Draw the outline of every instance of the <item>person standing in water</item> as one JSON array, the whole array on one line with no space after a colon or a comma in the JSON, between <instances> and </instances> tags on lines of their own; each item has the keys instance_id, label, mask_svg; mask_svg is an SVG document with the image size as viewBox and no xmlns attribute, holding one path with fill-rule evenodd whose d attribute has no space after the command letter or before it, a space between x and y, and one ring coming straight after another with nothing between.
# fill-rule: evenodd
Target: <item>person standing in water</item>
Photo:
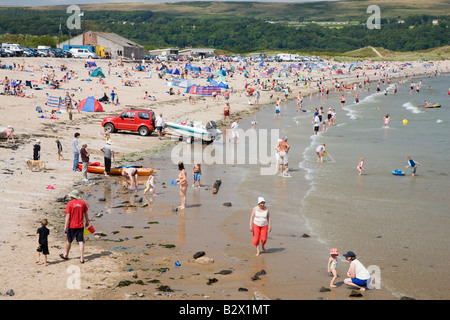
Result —
<instances>
[{"instance_id":1,"label":"person standing in water","mask_svg":"<svg viewBox=\"0 0 450 320\"><path fill-rule=\"evenodd\" d=\"M318 162L323 162L323 155L324 155L326 151L325 148L325 144L323 144L319 145L316 149L316 152L318 156Z\"/></svg>"},{"instance_id":2,"label":"person standing in water","mask_svg":"<svg viewBox=\"0 0 450 320\"><path fill-rule=\"evenodd\" d=\"M363 156L360 160L359 164L357 166L358 172L359 170L359 175L362 175L362 172L365 159Z\"/></svg>"},{"instance_id":3,"label":"person standing in water","mask_svg":"<svg viewBox=\"0 0 450 320\"><path fill-rule=\"evenodd\" d=\"M388 127L390 122L390 116L388 113L384 118L384 123L385 127Z\"/></svg>"},{"instance_id":4,"label":"person standing in water","mask_svg":"<svg viewBox=\"0 0 450 320\"><path fill-rule=\"evenodd\" d=\"M415 176L417 168L417 166L420 166L420 163L417 162L410 158L412 157L408 156L407 159L408 166L407 164L406 168L411 168L411 175L414 176Z\"/></svg>"},{"instance_id":5,"label":"person standing in water","mask_svg":"<svg viewBox=\"0 0 450 320\"><path fill-rule=\"evenodd\" d=\"M317 135L320 128L320 119L318 115L315 115L313 121L314 127L313 125L314 134Z\"/></svg>"},{"instance_id":6,"label":"person standing in water","mask_svg":"<svg viewBox=\"0 0 450 320\"><path fill-rule=\"evenodd\" d=\"M180 172L178 177L179 178L175 180L180 186L180 193L181 205L177 208L180 209L185 209L187 200L186 193L188 185L186 172L183 161L178 163L178 168Z\"/></svg>"},{"instance_id":7,"label":"person standing in water","mask_svg":"<svg viewBox=\"0 0 450 320\"><path fill-rule=\"evenodd\" d=\"M285 137L282 141L278 143L279 156L280 174L283 176L289 176L288 171L288 153L290 149L290 147L288 143L287 142L287 137Z\"/></svg>"},{"instance_id":8,"label":"person standing in water","mask_svg":"<svg viewBox=\"0 0 450 320\"><path fill-rule=\"evenodd\" d=\"M192 170L194 181L193 185L191 186L195 187L195 183L198 182L198 185L196 186L200 187L201 185L200 181L201 173L201 164L199 163L195 163Z\"/></svg>"},{"instance_id":9,"label":"person standing in water","mask_svg":"<svg viewBox=\"0 0 450 320\"><path fill-rule=\"evenodd\" d=\"M341 103L341 107L345 107L345 95L343 94L340 99Z\"/></svg>"},{"instance_id":10,"label":"person standing in water","mask_svg":"<svg viewBox=\"0 0 450 320\"><path fill-rule=\"evenodd\" d=\"M275 106L275 116L280 116L280 112L282 111L280 111L281 105L281 100L278 96Z\"/></svg>"}]
</instances>

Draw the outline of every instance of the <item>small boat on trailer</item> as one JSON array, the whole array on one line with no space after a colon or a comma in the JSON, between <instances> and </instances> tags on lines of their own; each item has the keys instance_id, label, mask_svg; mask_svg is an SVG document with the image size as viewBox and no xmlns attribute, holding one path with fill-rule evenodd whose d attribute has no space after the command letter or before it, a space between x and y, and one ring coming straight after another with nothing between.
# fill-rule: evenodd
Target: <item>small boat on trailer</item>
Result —
<instances>
[{"instance_id":1,"label":"small boat on trailer","mask_svg":"<svg viewBox=\"0 0 450 320\"><path fill-rule=\"evenodd\" d=\"M210 142L220 139L222 132L218 129L217 125L214 121L210 121L203 125L201 121L192 122L188 120L179 120L172 122L166 122L164 134L178 136L181 140L185 137L187 143L193 143L193 139L200 139L201 141Z\"/></svg>"}]
</instances>

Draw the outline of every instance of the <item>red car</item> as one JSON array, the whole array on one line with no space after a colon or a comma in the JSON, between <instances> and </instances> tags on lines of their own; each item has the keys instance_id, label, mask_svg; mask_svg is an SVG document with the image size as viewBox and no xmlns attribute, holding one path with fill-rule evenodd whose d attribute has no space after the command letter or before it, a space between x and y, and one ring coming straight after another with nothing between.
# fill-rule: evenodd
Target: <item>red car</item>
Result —
<instances>
[{"instance_id":1,"label":"red car","mask_svg":"<svg viewBox=\"0 0 450 320\"><path fill-rule=\"evenodd\" d=\"M105 117L102 122L102 126L107 129L108 132L113 133L119 130L134 131L139 132L140 136L145 136L150 135L155 128L155 115L152 110L144 109L132 109L134 108L123 111L118 117Z\"/></svg>"}]
</instances>

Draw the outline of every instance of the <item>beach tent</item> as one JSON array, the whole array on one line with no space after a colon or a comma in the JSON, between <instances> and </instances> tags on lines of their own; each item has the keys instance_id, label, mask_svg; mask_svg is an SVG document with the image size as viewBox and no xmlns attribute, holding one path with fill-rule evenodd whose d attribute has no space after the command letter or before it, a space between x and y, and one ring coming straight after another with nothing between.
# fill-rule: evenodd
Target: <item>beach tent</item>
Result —
<instances>
[{"instance_id":1,"label":"beach tent","mask_svg":"<svg viewBox=\"0 0 450 320\"><path fill-rule=\"evenodd\" d=\"M229 87L227 83L222 81L218 84L218 87L220 87L224 89L229 89Z\"/></svg>"},{"instance_id":2,"label":"beach tent","mask_svg":"<svg viewBox=\"0 0 450 320\"><path fill-rule=\"evenodd\" d=\"M193 85L194 85L194 81L193 80L189 80L185 79L187 80L180 80L180 82L178 84L179 87L187 88Z\"/></svg>"},{"instance_id":3,"label":"beach tent","mask_svg":"<svg viewBox=\"0 0 450 320\"><path fill-rule=\"evenodd\" d=\"M102 76L100 77L105 78L105 75L103 73L101 68L100 67L96 69L91 73L90 77L91 75L91 77L95 77Z\"/></svg>"},{"instance_id":4,"label":"beach tent","mask_svg":"<svg viewBox=\"0 0 450 320\"><path fill-rule=\"evenodd\" d=\"M185 65L185 69L189 70L187 71L201 72L201 68L199 67L194 67L190 65L192 64L188 63Z\"/></svg>"},{"instance_id":5,"label":"beach tent","mask_svg":"<svg viewBox=\"0 0 450 320\"><path fill-rule=\"evenodd\" d=\"M216 86L224 89L228 89L229 88L227 83L222 81L220 82L216 82L218 81L211 80L210 83L211 86Z\"/></svg>"},{"instance_id":6,"label":"beach tent","mask_svg":"<svg viewBox=\"0 0 450 320\"><path fill-rule=\"evenodd\" d=\"M47 106L52 107L59 108L61 104L61 100L60 97L50 96L47 92L47 100L46 104Z\"/></svg>"},{"instance_id":7,"label":"beach tent","mask_svg":"<svg viewBox=\"0 0 450 320\"><path fill-rule=\"evenodd\" d=\"M79 107L78 107L80 111L91 112L102 112L104 111L102 106L101 103L92 96L81 101Z\"/></svg>"},{"instance_id":8,"label":"beach tent","mask_svg":"<svg viewBox=\"0 0 450 320\"><path fill-rule=\"evenodd\" d=\"M87 61L87 65L88 63L89 68L96 67L96 65L95 61Z\"/></svg>"}]
</instances>

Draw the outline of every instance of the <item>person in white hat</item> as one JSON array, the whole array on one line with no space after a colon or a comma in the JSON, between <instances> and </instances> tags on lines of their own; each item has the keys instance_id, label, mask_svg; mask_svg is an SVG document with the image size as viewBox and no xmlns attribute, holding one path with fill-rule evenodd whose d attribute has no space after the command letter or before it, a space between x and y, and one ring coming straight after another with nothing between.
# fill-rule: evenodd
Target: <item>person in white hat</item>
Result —
<instances>
[{"instance_id":1,"label":"person in white hat","mask_svg":"<svg viewBox=\"0 0 450 320\"><path fill-rule=\"evenodd\" d=\"M256 256L260 256L260 249L259 247L261 243L261 248L264 253L266 252L265 246L267 239L268 232L271 232L271 222L269 210L265 205L265 199L262 197L258 197L258 205L253 208L250 220L250 230L253 234L253 240L252 244L256 247Z\"/></svg>"},{"instance_id":2,"label":"person in white hat","mask_svg":"<svg viewBox=\"0 0 450 320\"><path fill-rule=\"evenodd\" d=\"M33 146L33 160L40 160L40 154L41 148L40 143L41 143L40 139L37 139L35 144Z\"/></svg>"},{"instance_id":3,"label":"person in white hat","mask_svg":"<svg viewBox=\"0 0 450 320\"><path fill-rule=\"evenodd\" d=\"M105 168L104 175L107 176L109 175L111 167L111 163L115 161L114 150L113 152L112 144L111 140L107 140L106 143L106 145L101 148L101 150L104 154L104 164Z\"/></svg>"}]
</instances>

